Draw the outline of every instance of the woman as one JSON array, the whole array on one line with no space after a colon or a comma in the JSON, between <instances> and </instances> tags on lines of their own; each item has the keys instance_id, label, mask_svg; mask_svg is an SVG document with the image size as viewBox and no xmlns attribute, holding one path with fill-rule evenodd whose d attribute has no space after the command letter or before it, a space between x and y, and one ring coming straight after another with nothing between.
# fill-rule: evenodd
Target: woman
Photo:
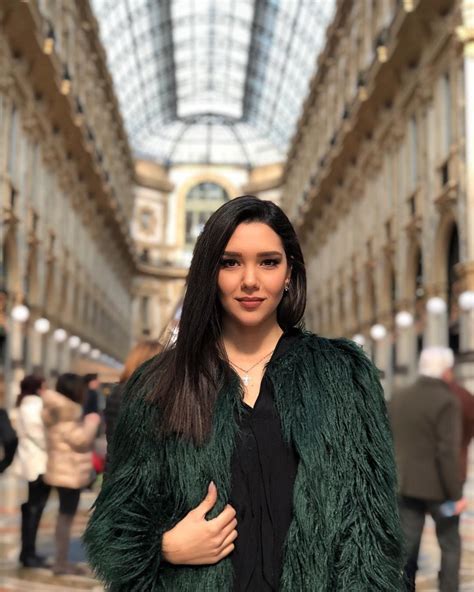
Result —
<instances>
[{"instance_id":1,"label":"woman","mask_svg":"<svg viewBox=\"0 0 474 592\"><path fill-rule=\"evenodd\" d=\"M43 396L44 407L42 417L46 427L48 458L45 478L45 482L57 488L59 497L59 511L56 525L55 538L56 553L53 571L56 575L85 573L79 566L68 563L68 556L72 523L79 504L81 489L89 483L92 467L92 446L100 421L99 414L91 413L82 418L82 406L85 388L82 377L72 373L66 373L58 377L55 391L47 390Z\"/></svg>"},{"instance_id":2,"label":"woman","mask_svg":"<svg viewBox=\"0 0 474 592\"><path fill-rule=\"evenodd\" d=\"M43 407L42 396L44 389L44 378L33 375L26 375L20 384L20 393L13 414L19 442L12 468L12 473L28 482L28 497L26 502L21 505L21 550L19 558L21 564L25 567L31 568L46 567L45 558L36 554L36 537L41 518L50 493L50 487L43 479L46 469L47 458L45 429L41 416Z\"/></svg>"},{"instance_id":3,"label":"woman","mask_svg":"<svg viewBox=\"0 0 474 592\"><path fill-rule=\"evenodd\" d=\"M118 416L122 403L124 388L127 381L136 369L147 360L161 352L163 348L159 341L151 340L148 340L137 343L132 349L125 360L124 368L120 376L119 383L115 386L110 394L107 398L104 414L107 444L108 449L112 441ZM105 473L108 473L108 453L107 455Z\"/></svg>"},{"instance_id":4,"label":"woman","mask_svg":"<svg viewBox=\"0 0 474 592\"><path fill-rule=\"evenodd\" d=\"M325 339L299 329L305 306L306 280L302 253L290 221L275 204L246 195L226 203L211 216L196 244L189 275L177 342L156 358L144 364L127 383L124 404L114 437L109 478L99 496L85 534L89 559L97 574L115 592L198 591L389 592L401 590L402 556L392 444L378 373L357 345L343 339Z\"/></svg>"}]
</instances>

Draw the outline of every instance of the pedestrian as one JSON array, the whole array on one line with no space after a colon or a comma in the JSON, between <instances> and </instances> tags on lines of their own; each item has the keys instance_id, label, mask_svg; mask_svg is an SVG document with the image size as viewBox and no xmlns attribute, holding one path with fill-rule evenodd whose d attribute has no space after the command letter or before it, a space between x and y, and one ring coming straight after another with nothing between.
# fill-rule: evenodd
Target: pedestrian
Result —
<instances>
[{"instance_id":1,"label":"pedestrian","mask_svg":"<svg viewBox=\"0 0 474 592\"><path fill-rule=\"evenodd\" d=\"M18 438L14 428L13 427L7 411L4 409L0 408L0 474L4 472L9 467L13 461L18 444Z\"/></svg>"},{"instance_id":2,"label":"pedestrian","mask_svg":"<svg viewBox=\"0 0 474 592\"><path fill-rule=\"evenodd\" d=\"M99 393L100 383L97 373L89 373L84 376L84 382L86 386L86 393L84 399L83 409L84 415L91 413L99 413Z\"/></svg>"},{"instance_id":3,"label":"pedestrian","mask_svg":"<svg viewBox=\"0 0 474 592\"><path fill-rule=\"evenodd\" d=\"M107 397L104 413L105 429L107 444L107 451L105 469L104 474L107 475L109 463L108 458L119 412L122 404L124 389L127 381L138 367L147 360L161 352L163 348L159 341L152 340L140 341L132 348L125 361L123 370L120 376L119 382L114 386L111 392Z\"/></svg>"},{"instance_id":4,"label":"pedestrian","mask_svg":"<svg viewBox=\"0 0 474 592\"><path fill-rule=\"evenodd\" d=\"M34 375L26 375L20 383L20 393L13 414L19 441L18 447L11 471L16 476L27 481L28 485L28 497L26 502L21 505L21 549L19 560L24 567L31 568L46 567L46 558L36 554L36 540L40 521L50 493L50 486L44 482L44 475L46 471L47 456L45 427L42 418L43 403L42 398L45 388L45 382L43 377Z\"/></svg>"},{"instance_id":5,"label":"pedestrian","mask_svg":"<svg viewBox=\"0 0 474 592\"><path fill-rule=\"evenodd\" d=\"M468 456L469 446L474 437L474 397L471 393L455 380L454 370L450 367L445 374L445 379L451 391L460 403L461 411L461 479L464 485L467 478L468 464Z\"/></svg>"},{"instance_id":6,"label":"pedestrian","mask_svg":"<svg viewBox=\"0 0 474 592\"><path fill-rule=\"evenodd\" d=\"M92 469L92 447L100 421L99 414L89 413L82 420L82 408L85 386L82 378L78 374L66 373L58 377L56 391L48 390L43 394L44 409L42 415L46 428L48 457L45 482L57 488L59 497L59 509L55 533L55 562L52 570L56 575L85 573L79 566L68 563L68 557L72 524L79 505L81 489L89 483Z\"/></svg>"},{"instance_id":7,"label":"pedestrian","mask_svg":"<svg viewBox=\"0 0 474 592\"><path fill-rule=\"evenodd\" d=\"M459 532L459 511L463 507L461 471L461 417L459 403L451 392L446 380L454 363L453 351L444 347L429 347L422 351L419 362L419 376L415 382L395 393L390 404L390 410L399 476L400 499L399 503L408 556L405 571L410 590L415 590L415 583L420 545L426 514L430 514L435 522L437 539L441 550L441 563L439 575L440 592L457 592L459 588L459 574L461 547Z\"/></svg>"},{"instance_id":8,"label":"pedestrian","mask_svg":"<svg viewBox=\"0 0 474 592\"><path fill-rule=\"evenodd\" d=\"M140 367L127 382L121 411L114 436L109 475L97 500L84 537L90 563L108 588L118 591L187 590L236 591L333 592L337 590L397 592L402 589L402 558L392 443L379 375L359 346L345 339L325 339L301 329L306 299L306 277L303 257L293 227L279 206L248 195L227 202L210 217L197 241L191 263L176 342Z\"/></svg>"}]
</instances>

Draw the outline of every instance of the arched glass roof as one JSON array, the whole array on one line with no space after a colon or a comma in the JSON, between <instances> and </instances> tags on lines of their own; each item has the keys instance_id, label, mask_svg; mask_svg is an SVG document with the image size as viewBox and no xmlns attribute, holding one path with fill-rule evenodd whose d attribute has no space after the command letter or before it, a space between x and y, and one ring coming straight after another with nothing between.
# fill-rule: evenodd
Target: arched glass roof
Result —
<instances>
[{"instance_id":1,"label":"arched glass roof","mask_svg":"<svg viewBox=\"0 0 474 592\"><path fill-rule=\"evenodd\" d=\"M151 158L165 164L192 163L242 164L250 167L283 160L305 97L324 39L327 25L334 12L335 0L92 0L131 144L137 156Z\"/></svg>"}]
</instances>

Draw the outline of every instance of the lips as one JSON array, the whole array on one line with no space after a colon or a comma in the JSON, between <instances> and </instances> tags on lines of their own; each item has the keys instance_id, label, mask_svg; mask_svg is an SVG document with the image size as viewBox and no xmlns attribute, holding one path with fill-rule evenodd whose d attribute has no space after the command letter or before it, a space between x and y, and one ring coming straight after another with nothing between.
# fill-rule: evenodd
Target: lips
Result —
<instances>
[{"instance_id":1,"label":"lips","mask_svg":"<svg viewBox=\"0 0 474 592\"><path fill-rule=\"evenodd\" d=\"M251 298L245 297L247 298L237 298L237 300L242 308L246 310L254 310L258 308L264 300L263 298Z\"/></svg>"}]
</instances>

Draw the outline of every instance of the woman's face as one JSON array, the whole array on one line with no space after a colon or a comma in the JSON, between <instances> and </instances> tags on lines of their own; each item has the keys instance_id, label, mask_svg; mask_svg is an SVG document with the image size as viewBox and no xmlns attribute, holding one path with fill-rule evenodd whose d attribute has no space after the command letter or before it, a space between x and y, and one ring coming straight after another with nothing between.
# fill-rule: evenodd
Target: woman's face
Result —
<instances>
[{"instance_id":1,"label":"woman's face","mask_svg":"<svg viewBox=\"0 0 474 592\"><path fill-rule=\"evenodd\" d=\"M282 298L285 286L289 281L291 273L281 239L268 225L259 222L242 223L236 228L227 245L221 260L218 278L218 293L226 318L244 326L257 326L272 317L276 320L277 308Z\"/></svg>"}]
</instances>

